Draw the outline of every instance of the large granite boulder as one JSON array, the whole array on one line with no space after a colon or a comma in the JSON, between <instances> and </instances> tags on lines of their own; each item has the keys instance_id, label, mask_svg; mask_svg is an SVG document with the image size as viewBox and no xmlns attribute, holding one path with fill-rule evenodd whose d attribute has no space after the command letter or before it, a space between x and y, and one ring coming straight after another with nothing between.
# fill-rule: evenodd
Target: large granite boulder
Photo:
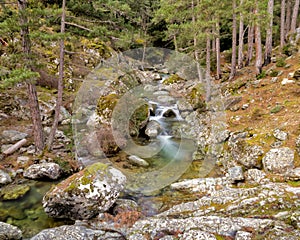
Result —
<instances>
[{"instance_id":1,"label":"large granite boulder","mask_svg":"<svg viewBox=\"0 0 300 240\"><path fill-rule=\"evenodd\" d=\"M275 148L266 153L262 160L263 165L265 170L270 172L275 173L283 174L287 172L287 170L294 168L294 151L287 147L282 147L284 148Z\"/></svg>"},{"instance_id":2,"label":"large granite boulder","mask_svg":"<svg viewBox=\"0 0 300 240\"><path fill-rule=\"evenodd\" d=\"M18 228L9 224L2 222L0 222L0 240L17 240L22 239L22 231Z\"/></svg>"},{"instance_id":3,"label":"large granite boulder","mask_svg":"<svg viewBox=\"0 0 300 240\"><path fill-rule=\"evenodd\" d=\"M71 176L57 185L44 196L43 201L43 206L46 213L50 216L59 218L82 219L89 219L100 213L108 210L115 202L121 190L123 190L126 179L126 177L118 170L105 164L100 163L96 163L89 166L83 170Z\"/></svg>"},{"instance_id":4,"label":"large granite boulder","mask_svg":"<svg viewBox=\"0 0 300 240\"><path fill-rule=\"evenodd\" d=\"M24 171L23 176L30 179L42 179L46 178L54 180L58 179L61 176L62 170L58 164L54 163L43 163L39 164L34 164L29 167Z\"/></svg>"},{"instance_id":5,"label":"large granite boulder","mask_svg":"<svg viewBox=\"0 0 300 240\"><path fill-rule=\"evenodd\" d=\"M248 143L247 138L248 133L246 132L242 132L244 133L234 133L229 139L229 145L230 151L234 160L241 164L248 169L253 168L260 168L261 166L261 159L264 152L262 147L258 145L252 145Z\"/></svg>"}]
</instances>

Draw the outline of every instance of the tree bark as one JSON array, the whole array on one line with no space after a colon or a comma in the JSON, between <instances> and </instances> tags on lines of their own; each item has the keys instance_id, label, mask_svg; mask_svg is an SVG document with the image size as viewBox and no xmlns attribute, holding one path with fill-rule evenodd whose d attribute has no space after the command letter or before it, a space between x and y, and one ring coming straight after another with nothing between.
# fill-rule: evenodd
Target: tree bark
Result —
<instances>
[{"instance_id":1,"label":"tree bark","mask_svg":"<svg viewBox=\"0 0 300 240\"><path fill-rule=\"evenodd\" d=\"M268 65L271 61L272 49L272 34L273 20L273 16L274 0L269 0L268 3L268 12L270 19L266 34L265 52L264 57L264 65Z\"/></svg>"},{"instance_id":2,"label":"tree bark","mask_svg":"<svg viewBox=\"0 0 300 240\"><path fill-rule=\"evenodd\" d=\"M234 77L236 73L236 55L237 45L236 47L237 41L237 29L236 12L236 0L234 0L232 1L233 13L233 20L232 25L233 23L232 30L232 53L231 66L231 70L229 80L232 80Z\"/></svg>"},{"instance_id":3,"label":"tree bark","mask_svg":"<svg viewBox=\"0 0 300 240\"><path fill-rule=\"evenodd\" d=\"M285 44L285 0L281 0L281 13L280 20L281 18L280 25L280 46L282 49Z\"/></svg>"},{"instance_id":4,"label":"tree bark","mask_svg":"<svg viewBox=\"0 0 300 240\"><path fill-rule=\"evenodd\" d=\"M32 121L33 123L33 133L36 151L41 152L44 148L44 137L42 125L38 100L36 88L35 84L30 80L26 82L28 95ZM28 68L31 69L32 67L30 61L31 45L29 36L28 19L26 13L25 13L27 5L27 0L18 0L18 6L20 13L20 20L21 30L20 32L22 40L22 47L25 58L24 60Z\"/></svg>"},{"instance_id":5,"label":"tree bark","mask_svg":"<svg viewBox=\"0 0 300 240\"><path fill-rule=\"evenodd\" d=\"M244 27L243 17L243 13L241 11L240 15L239 26L239 38L238 55L238 67L240 70L243 66L243 47ZM243 4L243 0L240 1L240 6L244 5Z\"/></svg>"},{"instance_id":6,"label":"tree bark","mask_svg":"<svg viewBox=\"0 0 300 240\"><path fill-rule=\"evenodd\" d=\"M207 32L206 43L206 77L210 77L211 61L211 41L209 36L209 32Z\"/></svg>"},{"instance_id":7,"label":"tree bark","mask_svg":"<svg viewBox=\"0 0 300 240\"><path fill-rule=\"evenodd\" d=\"M221 61L220 44L220 31L219 20L217 20L216 23L216 36L217 34L216 41L216 69L217 67L216 78L217 80L221 78Z\"/></svg>"},{"instance_id":8,"label":"tree bark","mask_svg":"<svg viewBox=\"0 0 300 240\"><path fill-rule=\"evenodd\" d=\"M256 52L255 67L256 74L259 75L262 71L262 52L261 37L261 33L260 26L258 22L256 22L255 25L255 48ZM259 12L258 8L258 4L256 0L255 16L256 14L257 16Z\"/></svg>"},{"instance_id":9,"label":"tree bark","mask_svg":"<svg viewBox=\"0 0 300 240\"><path fill-rule=\"evenodd\" d=\"M285 39L287 39L287 36L290 30L291 24L291 18L292 12L291 14L292 10L292 4L291 0L287 0L286 5L286 9L285 24Z\"/></svg>"},{"instance_id":10,"label":"tree bark","mask_svg":"<svg viewBox=\"0 0 300 240\"><path fill-rule=\"evenodd\" d=\"M64 69L64 39L63 37L60 41L60 56L59 73L58 86L57 101L56 99L55 114L54 119L51 131L50 132L47 143L47 148L50 150L52 146L57 128L58 126L59 119L61 106L62 106L63 89ZM65 17L66 15L65 10L66 0L63 0L62 7L61 27L61 31L62 35L65 33Z\"/></svg>"},{"instance_id":11,"label":"tree bark","mask_svg":"<svg viewBox=\"0 0 300 240\"><path fill-rule=\"evenodd\" d=\"M293 10L291 25L291 33L295 33L296 29L297 20L299 8L299 0L295 0L295 4Z\"/></svg>"},{"instance_id":12,"label":"tree bark","mask_svg":"<svg viewBox=\"0 0 300 240\"><path fill-rule=\"evenodd\" d=\"M253 43L254 37L254 28L252 24L250 24L248 28L248 48L246 61L245 66L249 66L253 56L253 47L254 41Z\"/></svg>"}]
</instances>

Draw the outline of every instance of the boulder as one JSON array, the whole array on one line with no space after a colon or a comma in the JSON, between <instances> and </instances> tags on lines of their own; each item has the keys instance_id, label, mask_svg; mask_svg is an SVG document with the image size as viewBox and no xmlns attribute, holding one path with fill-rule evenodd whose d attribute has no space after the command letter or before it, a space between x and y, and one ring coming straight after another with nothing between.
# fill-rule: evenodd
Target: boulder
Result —
<instances>
[{"instance_id":1,"label":"boulder","mask_svg":"<svg viewBox=\"0 0 300 240\"><path fill-rule=\"evenodd\" d=\"M33 240L50 240L48 239L57 240L64 240L68 239L73 240L82 240L109 239L124 239L122 235L123 234L117 233L119 232L92 229L85 226L67 225L66 225L54 228L46 229L42 231L30 239Z\"/></svg>"},{"instance_id":2,"label":"boulder","mask_svg":"<svg viewBox=\"0 0 300 240\"><path fill-rule=\"evenodd\" d=\"M234 167L233 167L229 169L228 170L228 176L231 182L234 182L244 180L244 175L242 167L238 166Z\"/></svg>"},{"instance_id":3,"label":"boulder","mask_svg":"<svg viewBox=\"0 0 300 240\"><path fill-rule=\"evenodd\" d=\"M26 133L21 132L14 130L6 130L2 132L2 138L4 143L13 143L23 139L27 137L29 135Z\"/></svg>"},{"instance_id":4,"label":"boulder","mask_svg":"<svg viewBox=\"0 0 300 240\"><path fill-rule=\"evenodd\" d=\"M44 196L43 201L43 206L46 213L50 216L59 218L82 219L89 219L100 213L108 210L113 205L121 191L123 190L126 179L126 177L118 170L105 164L100 163L96 163L87 167L81 171L71 176L57 185Z\"/></svg>"},{"instance_id":5,"label":"boulder","mask_svg":"<svg viewBox=\"0 0 300 240\"><path fill-rule=\"evenodd\" d=\"M153 138L157 137L161 130L161 126L160 125L157 121L151 120L147 125L145 132L145 134L151 138Z\"/></svg>"},{"instance_id":6,"label":"boulder","mask_svg":"<svg viewBox=\"0 0 300 240\"><path fill-rule=\"evenodd\" d=\"M135 155L132 155L128 157L128 161L133 164L139 166L144 167L148 167L149 165L149 163L145 160Z\"/></svg>"},{"instance_id":7,"label":"boulder","mask_svg":"<svg viewBox=\"0 0 300 240\"><path fill-rule=\"evenodd\" d=\"M30 190L30 186L25 184L21 184L23 185L9 185L2 188L0 192L0 197L4 200L15 200L20 198L24 196Z\"/></svg>"},{"instance_id":8,"label":"boulder","mask_svg":"<svg viewBox=\"0 0 300 240\"><path fill-rule=\"evenodd\" d=\"M273 136L277 139L283 141L287 140L288 136L288 133L285 132L279 129L275 129L273 133Z\"/></svg>"},{"instance_id":9,"label":"boulder","mask_svg":"<svg viewBox=\"0 0 300 240\"><path fill-rule=\"evenodd\" d=\"M284 148L278 148L272 149L268 152L266 154L263 158L262 161L264 169L269 172L282 174L286 173L286 171L291 169L294 168L294 151L287 147L282 147Z\"/></svg>"},{"instance_id":10,"label":"boulder","mask_svg":"<svg viewBox=\"0 0 300 240\"><path fill-rule=\"evenodd\" d=\"M34 179L41 179L46 178L54 180L58 179L61 175L62 171L61 167L58 164L54 163L43 163L39 164L34 164L29 167L24 171L23 175L25 178Z\"/></svg>"},{"instance_id":11,"label":"boulder","mask_svg":"<svg viewBox=\"0 0 300 240\"><path fill-rule=\"evenodd\" d=\"M299 181L300 179L300 167L294 169L292 169L288 171L287 171L285 175L286 179L293 181Z\"/></svg>"},{"instance_id":12,"label":"boulder","mask_svg":"<svg viewBox=\"0 0 300 240\"><path fill-rule=\"evenodd\" d=\"M251 145L247 143L246 139L247 133L235 133L230 137L229 142L230 151L231 153L233 158L238 162L247 168L260 167L261 167L261 163L260 161L262 156L264 152L262 147L258 145Z\"/></svg>"},{"instance_id":13,"label":"boulder","mask_svg":"<svg viewBox=\"0 0 300 240\"><path fill-rule=\"evenodd\" d=\"M2 222L0 222L0 240L17 240L22 239L22 231L18 228L9 224Z\"/></svg>"},{"instance_id":14,"label":"boulder","mask_svg":"<svg viewBox=\"0 0 300 240\"><path fill-rule=\"evenodd\" d=\"M261 184L267 182L265 181L269 181L266 178L266 173L264 171L257 169L249 169L245 174L246 181L250 183Z\"/></svg>"},{"instance_id":15,"label":"boulder","mask_svg":"<svg viewBox=\"0 0 300 240\"><path fill-rule=\"evenodd\" d=\"M12 182L12 180L9 174L6 172L0 169L0 186L3 185L5 185Z\"/></svg>"}]
</instances>

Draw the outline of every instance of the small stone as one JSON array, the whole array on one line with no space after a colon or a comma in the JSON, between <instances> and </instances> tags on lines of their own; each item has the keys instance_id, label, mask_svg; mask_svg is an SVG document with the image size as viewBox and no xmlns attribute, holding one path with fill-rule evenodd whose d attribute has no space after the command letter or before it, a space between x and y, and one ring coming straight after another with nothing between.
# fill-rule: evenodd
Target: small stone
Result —
<instances>
[{"instance_id":1,"label":"small stone","mask_svg":"<svg viewBox=\"0 0 300 240\"><path fill-rule=\"evenodd\" d=\"M128 157L129 162L138 166L144 167L148 167L149 165L149 163L145 160L135 155L132 155Z\"/></svg>"},{"instance_id":2,"label":"small stone","mask_svg":"<svg viewBox=\"0 0 300 240\"><path fill-rule=\"evenodd\" d=\"M236 233L235 240L252 240L253 238L252 233L243 231L239 231Z\"/></svg>"},{"instance_id":3,"label":"small stone","mask_svg":"<svg viewBox=\"0 0 300 240\"><path fill-rule=\"evenodd\" d=\"M22 231L18 228L9 224L2 222L0 222L0 239L7 240L17 240L22 239Z\"/></svg>"},{"instance_id":4,"label":"small stone","mask_svg":"<svg viewBox=\"0 0 300 240\"><path fill-rule=\"evenodd\" d=\"M282 83L281 81L281 85L283 85L295 83L295 81L294 80L290 80L287 78L283 78Z\"/></svg>"},{"instance_id":5,"label":"small stone","mask_svg":"<svg viewBox=\"0 0 300 240\"><path fill-rule=\"evenodd\" d=\"M297 79L295 80L300 80L300 69L297 69L293 74L292 78Z\"/></svg>"},{"instance_id":6,"label":"small stone","mask_svg":"<svg viewBox=\"0 0 300 240\"><path fill-rule=\"evenodd\" d=\"M284 173L288 170L294 168L294 151L287 147L282 147L284 148L278 148L272 149L268 152L266 154L263 158L262 161L264 168L264 169L273 173Z\"/></svg>"},{"instance_id":7,"label":"small stone","mask_svg":"<svg viewBox=\"0 0 300 240\"><path fill-rule=\"evenodd\" d=\"M28 156L21 156L17 157L17 163L21 165L24 165L28 163L30 159Z\"/></svg>"},{"instance_id":8,"label":"small stone","mask_svg":"<svg viewBox=\"0 0 300 240\"><path fill-rule=\"evenodd\" d=\"M271 57L271 61L272 63L276 63L277 61L276 57Z\"/></svg>"},{"instance_id":9,"label":"small stone","mask_svg":"<svg viewBox=\"0 0 300 240\"><path fill-rule=\"evenodd\" d=\"M273 133L273 136L279 140L283 141L287 140L288 136L288 133L285 132L279 129L275 129Z\"/></svg>"},{"instance_id":10,"label":"small stone","mask_svg":"<svg viewBox=\"0 0 300 240\"><path fill-rule=\"evenodd\" d=\"M234 167L233 167L229 169L228 170L228 176L231 182L234 182L244 180L244 176L242 167L238 166Z\"/></svg>"},{"instance_id":11,"label":"small stone","mask_svg":"<svg viewBox=\"0 0 300 240\"><path fill-rule=\"evenodd\" d=\"M6 172L0 169L0 185L5 185L12 182L12 180L9 174Z\"/></svg>"},{"instance_id":12,"label":"small stone","mask_svg":"<svg viewBox=\"0 0 300 240\"><path fill-rule=\"evenodd\" d=\"M134 212L138 212L140 210L138 205L135 201L128 199L117 199L114 206L112 211L114 215L121 214L119 213Z\"/></svg>"},{"instance_id":13,"label":"small stone","mask_svg":"<svg viewBox=\"0 0 300 240\"><path fill-rule=\"evenodd\" d=\"M271 79L271 83L276 83L278 81L278 77L272 77Z\"/></svg>"},{"instance_id":14,"label":"small stone","mask_svg":"<svg viewBox=\"0 0 300 240\"><path fill-rule=\"evenodd\" d=\"M249 108L249 104L243 104L242 106L242 110L247 110L245 109Z\"/></svg>"}]
</instances>

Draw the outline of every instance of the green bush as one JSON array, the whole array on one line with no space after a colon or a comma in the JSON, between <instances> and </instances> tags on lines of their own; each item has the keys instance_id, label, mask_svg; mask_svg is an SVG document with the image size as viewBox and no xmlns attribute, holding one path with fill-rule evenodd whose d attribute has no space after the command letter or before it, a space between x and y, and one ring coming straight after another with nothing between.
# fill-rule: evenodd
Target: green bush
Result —
<instances>
[{"instance_id":1,"label":"green bush","mask_svg":"<svg viewBox=\"0 0 300 240\"><path fill-rule=\"evenodd\" d=\"M280 60L279 58L276 64L276 67L283 67L287 64L286 63L284 58L280 58Z\"/></svg>"}]
</instances>

